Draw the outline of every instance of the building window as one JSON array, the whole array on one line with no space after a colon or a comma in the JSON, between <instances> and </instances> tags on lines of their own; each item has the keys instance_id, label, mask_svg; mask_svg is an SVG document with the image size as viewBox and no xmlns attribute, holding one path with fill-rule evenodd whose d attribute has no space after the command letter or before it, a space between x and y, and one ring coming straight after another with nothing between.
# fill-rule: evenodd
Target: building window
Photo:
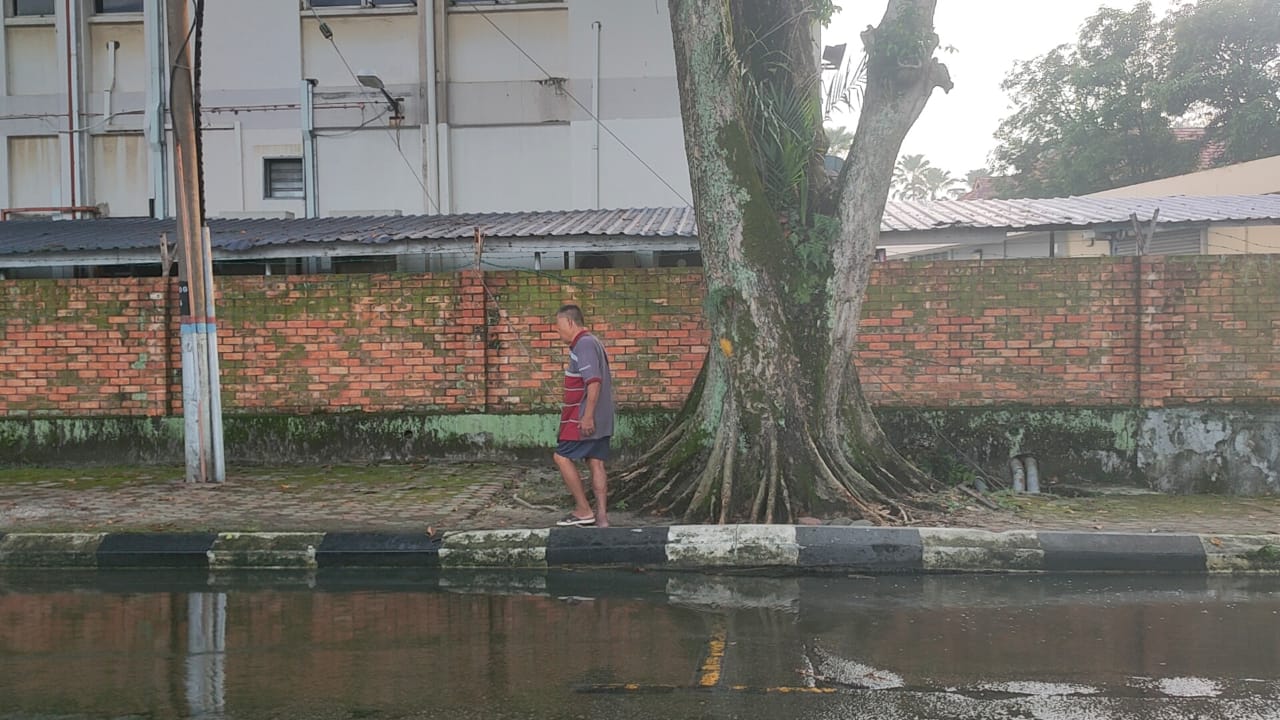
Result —
<instances>
[{"instance_id":1,"label":"building window","mask_svg":"<svg viewBox=\"0 0 1280 720\"><path fill-rule=\"evenodd\" d=\"M305 190L303 162L301 158L269 158L264 160L265 198L292 199L305 197Z\"/></svg>"},{"instance_id":2,"label":"building window","mask_svg":"<svg viewBox=\"0 0 1280 720\"><path fill-rule=\"evenodd\" d=\"M458 7L489 5L498 5L500 6L539 3L537 4L557 3L563 2L563 0L451 0L451 5Z\"/></svg>"},{"instance_id":3,"label":"building window","mask_svg":"<svg viewBox=\"0 0 1280 720\"><path fill-rule=\"evenodd\" d=\"M367 7L410 6L416 6L418 0L310 0L309 7L316 8L349 7Z\"/></svg>"},{"instance_id":4,"label":"building window","mask_svg":"<svg viewBox=\"0 0 1280 720\"><path fill-rule=\"evenodd\" d=\"M55 14L55 0L14 0L13 5L13 16L17 17L22 16L51 16Z\"/></svg>"},{"instance_id":5,"label":"building window","mask_svg":"<svg viewBox=\"0 0 1280 720\"><path fill-rule=\"evenodd\" d=\"M95 13L100 14L125 13L143 13L143 0L95 0L94 5Z\"/></svg>"},{"instance_id":6,"label":"building window","mask_svg":"<svg viewBox=\"0 0 1280 720\"><path fill-rule=\"evenodd\" d=\"M332 262L332 272L336 274L361 274L394 273L397 269L396 256L361 256L333 257Z\"/></svg>"},{"instance_id":7,"label":"building window","mask_svg":"<svg viewBox=\"0 0 1280 720\"><path fill-rule=\"evenodd\" d=\"M658 251L654 253L656 267L702 267L702 262L701 255L699 251Z\"/></svg>"}]
</instances>

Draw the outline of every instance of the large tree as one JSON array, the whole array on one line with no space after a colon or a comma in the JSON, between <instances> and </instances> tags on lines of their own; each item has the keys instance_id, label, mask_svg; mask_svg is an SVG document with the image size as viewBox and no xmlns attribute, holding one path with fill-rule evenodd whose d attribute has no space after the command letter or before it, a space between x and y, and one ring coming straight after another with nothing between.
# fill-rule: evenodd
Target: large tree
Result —
<instances>
[{"instance_id":1,"label":"large tree","mask_svg":"<svg viewBox=\"0 0 1280 720\"><path fill-rule=\"evenodd\" d=\"M1201 0L1197 4L1184 6L1164 20L1170 46L1164 89L1167 112L1177 116L1199 116L1207 120L1207 140L1222 148L1213 154L1216 164L1239 162L1280 154L1280 4L1273 0Z\"/></svg>"},{"instance_id":2,"label":"large tree","mask_svg":"<svg viewBox=\"0 0 1280 720\"><path fill-rule=\"evenodd\" d=\"M699 381L672 428L621 479L620 498L693 521L787 521L803 514L838 507L881 523L906 518L905 495L931 487L930 481L896 452L883 433L861 391L853 361L859 317L895 163L902 141L936 87L952 88L947 68L933 57L939 41L932 25L936 0L890 0L881 23L861 34L867 54L866 86L855 137L839 179L833 184L824 172L820 75L814 31L834 10L830 0L669 0L685 136L707 288L705 316L713 341Z\"/></svg>"},{"instance_id":3,"label":"large tree","mask_svg":"<svg viewBox=\"0 0 1280 720\"><path fill-rule=\"evenodd\" d=\"M1158 20L1145 0L1129 11L1104 8L1085 22L1076 43L1055 48L1035 59L1018 64L1002 84L1015 108L1000 124L993 161L1002 194L1035 197L1084 194L1193 171L1202 163L1226 164L1280 153L1280 6L1273 0L1198 0ZM1207 133L1175 133L1175 127L1206 127Z\"/></svg>"},{"instance_id":4,"label":"large tree","mask_svg":"<svg viewBox=\"0 0 1280 720\"><path fill-rule=\"evenodd\" d=\"M1165 113L1159 88L1164 76L1157 49L1165 45L1163 35L1152 14L1149 3L1142 2L1129 11L1105 8L1085 22L1075 46L1061 46L1032 61L1020 63L1001 85L1014 102L1015 112L1002 121L996 134L999 143L993 155L997 174L1008 174L1001 193L1035 197L1078 195L1172 175L1190 170L1197 149L1189 144L1181 145L1171 130L1171 118Z\"/></svg>"}]
</instances>

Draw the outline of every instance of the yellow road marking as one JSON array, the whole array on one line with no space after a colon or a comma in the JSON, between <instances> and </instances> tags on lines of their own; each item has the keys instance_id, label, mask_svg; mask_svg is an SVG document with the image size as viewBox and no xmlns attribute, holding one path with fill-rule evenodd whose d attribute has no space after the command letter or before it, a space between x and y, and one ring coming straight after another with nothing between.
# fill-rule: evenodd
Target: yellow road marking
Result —
<instances>
[{"instance_id":1,"label":"yellow road marking","mask_svg":"<svg viewBox=\"0 0 1280 720\"><path fill-rule=\"evenodd\" d=\"M722 669L722 664L726 646L726 630L722 627L714 632L708 643L708 652L700 670L700 675L698 683L698 687L709 688L718 685L721 677Z\"/></svg>"},{"instance_id":2,"label":"yellow road marking","mask_svg":"<svg viewBox=\"0 0 1280 720\"><path fill-rule=\"evenodd\" d=\"M580 687L575 690L582 693L665 693L683 690L688 691L705 691L715 689L708 686L645 685L633 683L624 684L603 684ZM785 686L765 687L757 687L742 685L735 685L722 688L733 692L771 694L834 694L838 692L838 688L789 687Z\"/></svg>"}]
</instances>

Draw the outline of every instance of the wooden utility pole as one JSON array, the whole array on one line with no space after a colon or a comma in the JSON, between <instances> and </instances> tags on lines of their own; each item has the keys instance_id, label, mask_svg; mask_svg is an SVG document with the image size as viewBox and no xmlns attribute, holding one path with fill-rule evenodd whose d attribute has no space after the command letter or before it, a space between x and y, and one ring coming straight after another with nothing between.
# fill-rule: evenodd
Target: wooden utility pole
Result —
<instances>
[{"instance_id":1,"label":"wooden utility pole","mask_svg":"<svg viewBox=\"0 0 1280 720\"><path fill-rule=\"evenodd\" d=\"M178 246L186 481L191 482L221 482L225 480L222 437L211 248L203 217L198 137L200 120L196 115L194 77L197 28L187 0L165 0L167 33L169 46L170 108L173 124Z\"/></svg>"}]
</instances>

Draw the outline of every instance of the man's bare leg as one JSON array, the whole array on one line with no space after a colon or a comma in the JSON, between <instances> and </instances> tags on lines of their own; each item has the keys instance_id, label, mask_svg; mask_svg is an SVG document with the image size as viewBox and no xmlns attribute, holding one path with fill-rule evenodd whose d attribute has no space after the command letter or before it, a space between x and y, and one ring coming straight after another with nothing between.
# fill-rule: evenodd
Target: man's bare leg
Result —
<instances>
[{"instance_id":1,"label":"man's bare leg","mask_svg":"<svg viewBox=\"0 0 1280 720\"><path fill-rule=\"evenodd\" d=\"M597 506L595 514L597 527L609 527L607 512L607 476L604 461L596 458L588 458L588 466L590 470L592 486Z\"/></svg>"},{"instance_id":2,"label":"man's bare leg","mask_svg":"<svg viewBox=\"0 0 1280 720\"><path fill-rule=\"evenodd\" d=\"M573 497L575 504L574 515L579 518L587 518L593 515L590 504L587 500L582 480L573 460L555 453L553 459L562 476L563 481Z\"/></svg>"}]
</instances>

